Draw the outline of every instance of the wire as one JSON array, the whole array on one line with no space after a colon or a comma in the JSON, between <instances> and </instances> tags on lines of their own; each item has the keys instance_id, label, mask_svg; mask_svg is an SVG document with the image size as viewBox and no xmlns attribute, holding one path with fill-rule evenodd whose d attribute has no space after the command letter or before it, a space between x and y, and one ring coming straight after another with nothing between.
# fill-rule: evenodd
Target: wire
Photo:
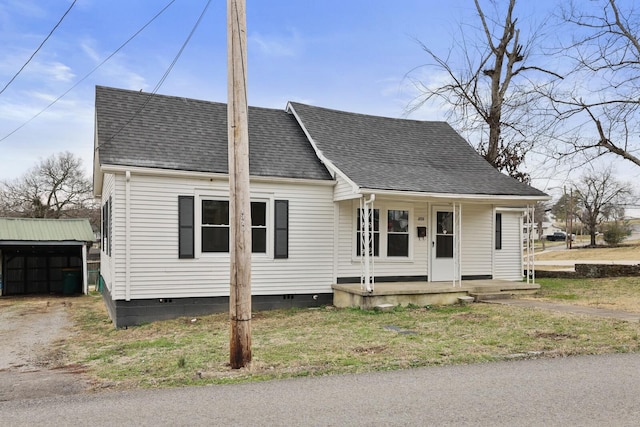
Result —
<instances>
[{"instance_id":1,"label":"wire","mask_svg":"<svg viewBox=\"0 0 640 427\"><path fill-rule=\"evenodd\" d=\"M44 108L32 117L9 133L0 139L0 142L4 141L38 117L74 89L90 76L98 69L108 61L121 50L144 30L173 4L177 0L172 0L154 16L142 27L128 39L119 47L99 64L61 95L55 99Z\"/></svg>"},{"instance_id":2,"label":"wire","mask_svg":"<svg viewBox=\"0 0 640 427\"><path fill-rule=\"evenodd\" d=\"M106 144L111 141L135 119L145 108L160 88L168 76L179 59L184 50L190 41L193 35L200 24L210 5L212 0L208 0L204 8L185 41L174 58L172 62L149 95L148 95L143 104L129 119L125 124L121 126L118 130L105 141Z\"/></svg>"},{"instance_id":3,"label":"wire","mask_svg":"<svg viewBox=\"0 0 640 427\"><path fill-rule=\"evenodd\" d=\"M51 36L74 6L77 0L74 0L72 3L57 23L33 53L29 58L22 66L18 71L6 84L0 91L0 96L8 87L18 76L25 68L30 62Z\"/></svg>"}]
</instances>

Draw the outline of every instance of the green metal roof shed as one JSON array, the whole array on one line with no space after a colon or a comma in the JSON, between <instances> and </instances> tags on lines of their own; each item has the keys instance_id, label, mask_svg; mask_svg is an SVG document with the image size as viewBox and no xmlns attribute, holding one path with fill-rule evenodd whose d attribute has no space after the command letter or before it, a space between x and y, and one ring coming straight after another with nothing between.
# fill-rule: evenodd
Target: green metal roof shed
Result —
<instances>
[{"instance_id":1,"label":"green metal roof shed","mask_svg":"<svg viewBox=\"0 0 640 427\"><path fill-rule=\"evenodd\" d=\"M88 219L44 219L22 218L0 218L0 242L5 244L8 242L22 242L26 241L35 242L63 242L67 241L84 242L94 242L94 234Z\"/></svg>"},{"instance_id":2,"label":"green metal roof shed","mask_svg":"<svg viewBox=\"0 0 640 427\"><path fill-rule=\"evenodd\" d=\"M87 219L43 219L21 218L0 218L0 295L47 294L75 294L88 292L87 275L87 256L88 248L95 239L90 223Z\"/></svg>"}]
</instances>

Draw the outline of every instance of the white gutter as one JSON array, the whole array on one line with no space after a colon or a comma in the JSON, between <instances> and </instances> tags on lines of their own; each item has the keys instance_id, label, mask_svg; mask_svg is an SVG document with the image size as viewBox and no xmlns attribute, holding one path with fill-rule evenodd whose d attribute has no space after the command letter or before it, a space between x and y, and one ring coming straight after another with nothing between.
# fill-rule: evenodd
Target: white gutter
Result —
<instances>
[{"instance_id":1,"label":"white gutter","mask_svg":"<svg viewBox=\"0 0 640 427\"><path fill-rule=\"evenodd\" d=\"M125 173L128 171L137 175L156 176L168 177L187 178L228 181L229 175L225 173L202 172L156 168L137 167L114 165L102 165L100 169L102 174L107 173ZM336 180L320 180L304 178L270 177L252 175L249 180L252 182L262 182L269 183L273 182L280 183L309 184L328 186L335 186Z\"/></svg>"},{"instance_id":2,"label":"white gutter","mask_svg":"<svg viewBox=\"0 0 640 427\"><path fill-rule=\"evenodd\" d=\"M457 193L440 193L426 192L410 191L388 190L371 189L367 188L360 188L361 193L374 193L381 195L402 198L412 197L419 198L429 198L445 200L451 200L451 199L481 202L502 201L508 201L522 203L551 200L551 196L528 196L506 195L463 194Z\"/></svg>"}]
</instances>

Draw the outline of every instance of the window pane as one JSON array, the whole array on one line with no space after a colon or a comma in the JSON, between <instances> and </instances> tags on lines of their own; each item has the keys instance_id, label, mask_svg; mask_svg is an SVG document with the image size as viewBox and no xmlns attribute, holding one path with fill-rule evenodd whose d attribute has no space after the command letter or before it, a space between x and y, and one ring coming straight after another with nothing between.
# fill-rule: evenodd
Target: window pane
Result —
<instances>
[{"instance_id":1,"label":"window pane","mask_svg":"<svg viewBox=\"0 0 640 427\"><path fill-rule=\"evenodd\" d=\"M229 205L228 201L204 200L202 202L202 224L215 225L229 225Z\"/></svg>"},{"instance_id":2,"label":"window pane","mask_svg":"<svg viewBox=\"0 0 640 427\"><path fill-rule=\"evenodd\" d=\"M437 234L453 234L453 212L437 212Z\"/></svg>"},{"instance_id":3,"label":"window pane","mask_svg":"<svg viewBox=\"0 0 640 427\"><path fill-rule=\"evenodd\" d=\"M387 255L389 256L408 257L409 253L409 234L388 234L388 240Z\"/></svg>"},{"instance_id":4,"label":"window pane","mask_svg":"<svg viewBox=\"0 0 640 427\"><path fill-rule=\"evenodd\" d=\"M453 258L453 235L436 235L436 258Z\"/></svg>"},{"instance_id":5,"label":"window pane","mask_svg":"<svg viewBox=\"0 0 640 427\"><path fill-rule=\"evenodd\" d=\"M252 253L266 253L266 228L252 228Z\"/></svg>"},{"instance_id":6,"label":"window pane","mask_svg":"<svg viewBox=\"0 0 640 427\"><path fill-rule=\"evenodd\" d=\"M379 233L373 233L373 254L370 249L370 254L372 254L375 256L379 256ZM356 255L359 256L361 255L361 245L360 241L361 237L361 233L359 231L356 236L357 239L356 244Z\"/></svg>"},{"instance_id":7,"label":"window pane","mask_svg":"<svg viewBox=\"0 0 640 427\"><path fill-rule=\"evenodd\" d=\"M408 232L409 212L405 210L388 210L388 232Z\"/></svg>"},{"instance_id":8,"label":"window pane","mask_svg":"<svg viewBox=\"0 0 640 427\"><path fill-rule=\"evenodd\" d=\"M202 252L229 252L229 227L202 227Z\"/></svg>"},{"instance_id":9,"label":"window pane","mask_svg":"<svg viewBox=\"0 0 640 427\"><path fill-rule=\"evenodd\" d=\"M252 226L266 226L266 203L260 202L251 202L251 212Z\"/></svg>"},{"instance_id":10,"label":"window pane","mask_svg":"<svg viewBox=\"0 0 640 427\"><path fill-rule=\"evenodd\" d=\"M379 209L373 209L373 216L371 209L369 212L369 216L371 222L372 220L373 224L373 230L375 231L379 231ZM360 220L362 211L361 209L357 209L357 219L356 230L360 232Z\"/></svg>"}]
</instances>

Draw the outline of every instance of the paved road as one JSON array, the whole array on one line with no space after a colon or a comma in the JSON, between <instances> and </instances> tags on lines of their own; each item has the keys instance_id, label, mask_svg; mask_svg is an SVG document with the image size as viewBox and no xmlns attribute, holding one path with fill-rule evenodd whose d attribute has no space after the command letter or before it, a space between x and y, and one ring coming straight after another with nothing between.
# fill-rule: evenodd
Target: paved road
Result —
<instances>
[{"instance_id":1,"label":"paved road","mask_svg":"<svg viewBox=\"0 0 640 427\"><path fill-rule=\"evenodd\" d=\"M371 374L309 378L238 385L102 393L0 403L0 426L22 425L163 426L197 425L270 426L289 425L343 426L347 425L498 426L637 426L640 422L640 354L617 355L516 361L471 365L429 368Z\"/></svg>"}]
</instances>

